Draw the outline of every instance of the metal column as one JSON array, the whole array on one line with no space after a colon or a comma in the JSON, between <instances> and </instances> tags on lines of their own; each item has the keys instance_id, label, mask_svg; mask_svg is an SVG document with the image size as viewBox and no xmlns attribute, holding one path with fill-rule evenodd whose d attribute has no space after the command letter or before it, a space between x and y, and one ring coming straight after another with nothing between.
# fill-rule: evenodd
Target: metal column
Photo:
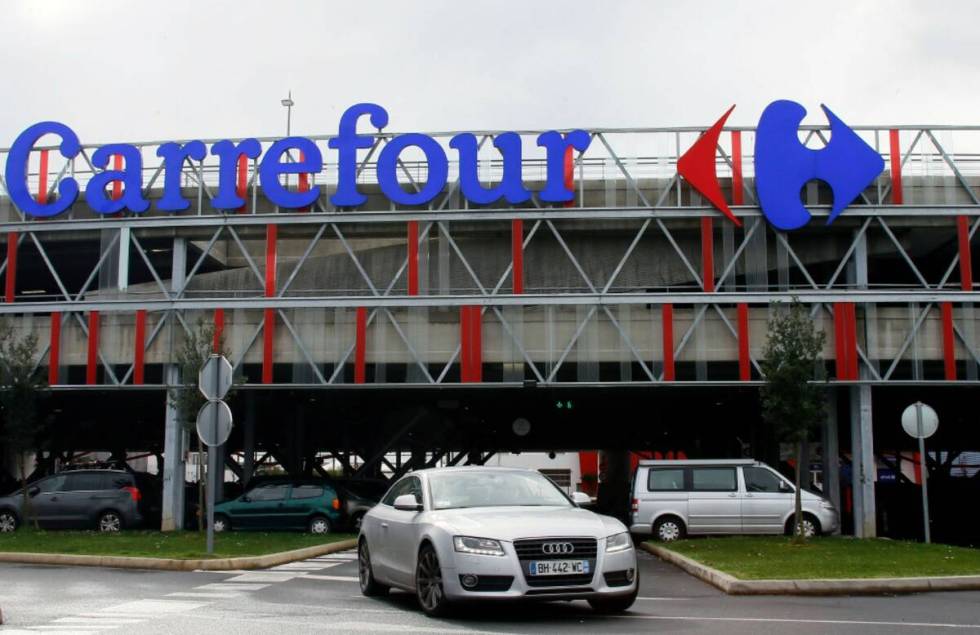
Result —
<instances>
[{"instance_id":1,"label":"metal column","mask_svg":"<svg viewBox=\"0 0 980 635\"><path fill-rule=\"evenodd\" d=\"M854 536L864 538L877 537L875 491L876 471L873 436L871 387L867 385L850 387L850 408L852 455L852 478L854 509ZM853 257L853 271L854 281L857 289L868 289L867 252L867 235L863 234L857 239ZM862 365L859 370L859 378L870 379L867 367Z\"/></svg>"},{"instance_id":2,"label":"metal column","mask_svg":"<svg viewBox=\"0 0 980 635\"><path fill-rule=\"evenodd\" d=\"M183 529L184 511L184 478L185 468L184 461L185 435L176 410L168 393L165 397L165 428L161 531L171 531ZM167 384L176 384L180 380L177 365L167 365Z\"/></svg>"},{"instance_id":3,"label":"metal column","mask_svg":"<svg viewBox=\"0 0 980 635\"><path fill-rule=\"evenodd\" d=\"M185 450L187 446L187 435L179 418L179 414L173 406L168 392L166 398L163 485L161 531L183 530L184 518ZM183 288L186 274L186 238L175 238L173 245L171 290L177 292ZM178 365L169 363L165 368L165 381L167 386L177 386L181 381ZM173 325L175 319L171 316L170 321L170 342L172 347L174 342Z\"/></svg>"},{"instance_id":4,"label":"metal column","mask_svg":"<svg viewBox=\"0 0 980 635\"><path fill-rule=\"evenodd\" d=\"M841 511L840 488L840 471L837 404L838 398L836 390L831 390L828 395L827 406L827 416L823 425L821 438L822 444L823 493L834 505L837 509ZM835 534L840 534L841 530L839 526Z\"/></svg>"}]
</instances>

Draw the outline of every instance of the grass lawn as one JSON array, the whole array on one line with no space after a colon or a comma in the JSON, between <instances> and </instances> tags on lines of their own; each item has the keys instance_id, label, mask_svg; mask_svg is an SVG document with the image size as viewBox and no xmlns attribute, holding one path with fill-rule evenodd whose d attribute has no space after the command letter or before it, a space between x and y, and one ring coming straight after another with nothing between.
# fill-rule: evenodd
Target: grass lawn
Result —
<instances>
[{"instance_id":1,"label":"grass lawn","mask_svg":"<svg viewBox=\"0 0 980 635\"><path fill-rule=\"evenodd\" d=\"M794 579L904 577L944 575L980 575L980 549L879 539L864 540L836 537L813 538L804 545L794 545L789 537L738 537L690 539L667 544L656 543L740 579Z\"/></svg>"},{"instance_id":2,"label":"grass lawn","mask_svg":"<svg viewBox=\"0 0 980 635\"><path fill-rule=\"evenodd\" d=\"M276 532L272 533L252 532L229 532L215 535L214 555L206 555L206 533L192 532L124 531L117 534L105 534L93 531L37 531L26 527L15 532L0 535L0 552L18 552L151 557L184 559L215 558L262 555L334 542L354 537L350 534L333 534L318 536L302 533Z\"/></svg>"}]
</instances>

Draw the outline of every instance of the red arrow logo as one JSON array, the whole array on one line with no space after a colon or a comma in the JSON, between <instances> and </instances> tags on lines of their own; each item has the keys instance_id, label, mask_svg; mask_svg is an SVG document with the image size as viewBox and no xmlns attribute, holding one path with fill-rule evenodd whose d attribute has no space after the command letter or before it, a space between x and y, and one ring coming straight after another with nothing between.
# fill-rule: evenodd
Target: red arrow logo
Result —
<instances>
[{"instance_id":1,"label":"red arrow logo","mask_svg":"<svg viewBox=\"0 0 980 635\"><path fill-rule=\"evenodd\" d=\"M717 176L715 159L718 140L725 122L735 107L734 104L719 120L698 139L678 161L677 168L678 173L694 188L739 227L742 222L734 215L724 197Z\"/></svg>"}]
</instances>

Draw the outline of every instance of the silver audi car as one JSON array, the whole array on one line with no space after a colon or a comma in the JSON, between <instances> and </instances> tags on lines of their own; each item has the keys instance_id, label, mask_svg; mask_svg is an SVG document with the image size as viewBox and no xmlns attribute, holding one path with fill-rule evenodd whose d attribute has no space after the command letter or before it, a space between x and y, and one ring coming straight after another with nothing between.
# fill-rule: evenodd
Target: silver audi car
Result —
<instances>
[{"instance_id":1,"label":"silver audi car","mask_svg":"<svg viewBox=\"0 0 980 635\"><path fill-rule=\"evenodd\" d=\"M608 613L626 611L635 601L639 585L636 555L627 528L618 520L578 507L589 498L577 492L571 499L548 478L533 470L483 467L459 467L416 471L399 479L363 519L358 542L359 577L362 593L369 596L385 594L392 586L415 593L426 615L441 615L455 602L490 599L587 600L595 610Z\"/></svg>"}]
</instances>

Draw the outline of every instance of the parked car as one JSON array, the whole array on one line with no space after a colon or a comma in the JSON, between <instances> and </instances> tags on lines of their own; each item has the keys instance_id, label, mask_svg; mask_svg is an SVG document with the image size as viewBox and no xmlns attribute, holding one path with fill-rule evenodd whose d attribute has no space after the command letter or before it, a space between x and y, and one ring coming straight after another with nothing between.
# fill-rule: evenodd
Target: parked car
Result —
<instances>
[{"instance_id":1,"label":"parked car","mask_svg":"<svg viewBox=\"0 0 980 635\"><path fill-rule=\"evenodd\" d=\"M383 482L379 485L379 481L366 480L336 479L330 481L335 488L341 500L343 513L346 527L355 534L359 532L363 516L380 501L387 488L387 484Z\"/></svg>"},{"instance_id":2,"label":"parked car","mask_svg":"<svg viewBox=\"0 0 980 635\"><path fill-rule=\"evenodd\" d=\"M31 484L27 488L31 511L39 526L46 528L94 528L104 532L116 532L124 528L138 526L144 521L140 508L142 493L133 474L122 470L97 469L67 471L43 478ZM0 499L0 533L13 531L27 520L24 508L23 489Z\"/></svg>"},{"instance_id":3,"label":"parked car","mask_svg":"<svg viewBox=\"0 0 980 635\"><path fill-rule=\"evenodd\" d=\"M342 522L341 503L334 488L321 480L301 481L289 481L273 480L256 485L237 498L215 504L214 531L220 532L232 529L247 530L301 529L316 534L326 534L340 527Z\"/></svg>"},{"instance_id":4,"label":"parked car","mask_svg":"<svg viewBox=\"0 0 980 635\"><path fill-rule=\"evenodd\" d=\"M772 534L789 533L793 529L795 506L795 486L767 464L752 460L641 460L634 476L630 532L637 535L652 535L660 541L671 541L697 534ZM839 523L839 513L828 500L805 490L801 494L803 514L802 531L807 537L835 531Z\"/></svg>"},{"instance_id":5,"label":"parked car","mask_svg":"<svg viewBox=\"0 0 980 635\"><path fill-rule=\"evenodd\" d=\"M377 505L364 516L358 541L359 582L363 595L380 595L395 587L414 592L426 615L441 615L457 601L500 599L557 600L586 599L598 612L622 612L635 602L639 586L636 556L627 528L618 520L577 507L589 497L579 492L570 497L538 471L511 468L459 467L416 471L398 480Z\"/></svg>"}]
</instances>

